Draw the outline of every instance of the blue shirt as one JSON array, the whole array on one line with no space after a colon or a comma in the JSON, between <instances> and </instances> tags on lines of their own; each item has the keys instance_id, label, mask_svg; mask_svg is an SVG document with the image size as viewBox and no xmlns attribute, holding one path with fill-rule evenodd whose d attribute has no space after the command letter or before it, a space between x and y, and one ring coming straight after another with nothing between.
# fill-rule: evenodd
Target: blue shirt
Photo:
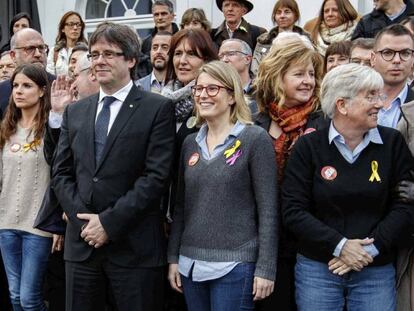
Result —
<instances>
[{"instance_id":1,"label":"blue shirt","mask_svg":"<svg viewBox=\"0 0 414 311\"><path fill-rule=\"evenodd\" d=\"M210 262L192 259L182 255L179 255L179 273L188 278L192 269L192 280L198 282L216 279L222 277L230 272L240 263L238 262ZM207 144L207 137L208 129L207 124L203 124L198 133L195 139L200 149L202 157L207 160L210 160L218 156L234 143L238 136L245 127L245 125L237 121L224 141L224 143L216 146L210 155Z\"/></svg>"},{"instance_id":2,"label":"blue shirt","mask_svg":"<svg viewBox=\"0 0 414 311\"><path fill-rule=\"evenodd\" d=\"M364 136L363 139L357 147L353 151L346 145L344 137L336 130L332 121L329 129L329 144L334 143L338 150L347 162L354 163L363 150L368 146L370 142L378 144L384 144L377 128L370 129ZM377 256L380 253L373 243L369 245L364 245L363 247L366 252L373 257ZM333 253L334 257L339 257L343 247L347 240L347 238L343 238L337 245Z\"/></svg>"},{"instance_id":3,"label":"blue shirt","mask_svg":"<svg viewBox=\"0 0 414 311\"><path fill-rule=\"evenodd\" d=\"M401 115L400 106L405 102L408 92L408 85L406 84L399 94L391 103L390 107L386 108L388 109L382 108L380 109L378 115L378 125L385 126L393 128L397 128L396 127Z\"/></svg>"}]
</instances>

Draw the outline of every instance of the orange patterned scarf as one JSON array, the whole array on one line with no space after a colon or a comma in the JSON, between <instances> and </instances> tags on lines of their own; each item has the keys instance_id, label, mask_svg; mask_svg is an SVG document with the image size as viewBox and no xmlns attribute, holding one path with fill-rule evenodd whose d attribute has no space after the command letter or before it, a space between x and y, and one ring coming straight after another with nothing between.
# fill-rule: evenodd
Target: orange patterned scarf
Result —
<instances>
[{"instance_id":1,"label":"orange patterned scarf","mask_svg":"<svg viewBox=\"0 0 414 311\"><path fill-rule=\"evenodd\" d=\"M276 159L278 171L278 177L279 185L281 184L283 177L283 173L286 161L289 156L294 144L303 133L309 116L313 109L313 97L305 104L289 108L283 106L279 107L275 101L269 105L269 114L272 120L276 122L282 130L282 134L278 138L274 140L274 146L276 153Z\"/></svg>"}]
</instances>

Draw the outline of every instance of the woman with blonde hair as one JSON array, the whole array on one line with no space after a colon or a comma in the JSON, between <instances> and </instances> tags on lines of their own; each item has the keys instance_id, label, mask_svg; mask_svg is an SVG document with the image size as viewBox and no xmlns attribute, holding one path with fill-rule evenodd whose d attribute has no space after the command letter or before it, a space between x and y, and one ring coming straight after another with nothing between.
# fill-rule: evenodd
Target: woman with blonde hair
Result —
<instances>
[{"instance_id":1,"label":"woman with blonde hair","mask_svg":"<svg viewBox=\"0 0 414 311\"><path fill-rule=\"evenodd\" d=\"M305 30L311 33L311 39L315 44L319 53L324 56L327 48L331 43L350 39L359 19L358 13L352 5L349 0L324 0L321 7L318 17L306 23L304 27Z\"/></svg>"},{"instance_id":2,"label":"woman with blonde hair","mask_svg":"<svg viewBox=\"0 0 414 311\"><path fill-rule=\"evenodd\" d=\"M169 282L174 289L184 294L189 311L217 310L218 306L223 310L254 310L254 301L267 297L273 290L276 273L277 243L277 187L275 161L275 155L270 139L264 130L253 125L250 119L250 111L244 99L240 78L237 72L230 64L214 61L202 66L192 90L195 101L196 119L201 126L200 131L185 138L181 153L178 191L168 253L169 267Z\"/></svg>"},{"instance_id":3,"label":"woman with blonde hair","mask_svg":"<svg viewBox=\"0 0 414 311\"><path fill-rule=\"evenodd\" d=\"M293 146L299 137L307 133L327 126L327 122L319 111L319 95L320 83L323 72L323 61L319 53L300 39L286 41L283 45L273 46L269 53L260 64L258 74L255 81L257 92L256 98L260 112L256 118L255 123L267 131L273 143L273 147L276 152L276 160L274 164L277 169L279 185L283 180L284 168ZM295 310L294 285L294 269L296 254L295 242L285 228L281 227L279 248L277 284L273 295L258 305L258 310Z\"/></svg>"}]
</instances>

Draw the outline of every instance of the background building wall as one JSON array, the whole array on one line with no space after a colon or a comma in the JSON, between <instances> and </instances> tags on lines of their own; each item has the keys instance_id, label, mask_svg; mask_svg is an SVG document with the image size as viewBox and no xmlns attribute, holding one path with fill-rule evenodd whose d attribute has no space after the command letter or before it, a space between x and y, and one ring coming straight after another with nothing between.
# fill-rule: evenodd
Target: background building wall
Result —
<instances>
[{"instance_id":1,"label":"background building wall","mask_svg":"<svg viewBox=\"0 0 414 311\"><path fill-rule=\"evenodd\" d=\"M43 35L47 44L52 46L57 33L57 26L61 16L67 11L72 10L77 10L83 17L86 7L87 0L38 0L39 13ZM185 10L191 7L203 8L214 27L220 24L223 20L222 12L217 8L215 0L174 0L176 11L176 21L178 25ZM245 16L246 20L252 23L269 29L273 27L271 20L271 12L274 6L275 0L252 0L255 6L253 10ZM298 24L302 25L308 20L314 17L318 14L322 0L297 0L299 5L302 17ZM372 0L350 0L351 2L361 15L372 11ZM152 27L152 20L151 15L144 16L140 15L140 20L136 21L130 19L117 22L126 22L131 23L138 28L148 28ZM89 30L94 28L97 23L88 22ZM96 1L108 2L108 0L93 0Z\"/></svg>"}]
</instances>

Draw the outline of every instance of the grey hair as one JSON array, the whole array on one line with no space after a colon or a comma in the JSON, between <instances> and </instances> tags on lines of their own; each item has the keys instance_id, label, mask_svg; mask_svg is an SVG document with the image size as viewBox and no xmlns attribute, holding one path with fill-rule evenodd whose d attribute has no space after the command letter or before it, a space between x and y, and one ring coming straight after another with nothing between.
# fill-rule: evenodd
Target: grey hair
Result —
<instances>
[{"instance_id":1,"label":"grey hair","mask_svg":"<svg viewBox=\"0 0 414 311\"><path fill-rule=\"evenodd\" d=\"M174 8L172 2L168 0L155 0L154 2L153 0L152 9L155 6L167 6L168 8L169 13L174 13Z\"/></svg>"},{"instance_id":2,"label":"grey hair","mask_svg":"<svg viewBox=\"0 0 414 311\"><path fill-rule=\"evenodd\" d=\"M88 58L88 53L84 53L79 59L77 62L76 66L80 66L79 67L81 71L87 69L91 68L91 62Z\"/></svg>"},{"instance_id":3,"label":"grey hair","mask_svg":"<svg viewBox=\"0 0 414 311\"><path fill-rule=\"evenodd\" d=\"M43 42L43 38L41 34L41 33L36 30L32 28L25 28L18 31L11 37L10 42L10 50L15 50L17 41L18 41L18 37L22 34L23 34L27 32L32 32L35 36L35 34L39 35Z\"/></svg>"},{"instance_id":4,"label":"grey hair","mask_svg":"<svg viewBox=\"0 0 414 311\"><path fill-rule=\"evenodd\" d=\"M9 50L7 50L3 52L0 54L0 59L5 56L10 54L11 51Z\"/></svg>"},{"instance_id":5,"label":"grey hair","mask_svg":"<svg viewBox=\"0 0 414 311\"><path fill-rule=\"evenodd\" d=\"M321 108L325 115L332 119L334 117L336 110L336 100L339 98L353 98L358 95L359 92L364 91L368 91L382 89L384 84L383 80L380 74L370 67L352 63L339 66L333 69L326 74L322 82L321 89Z\"/></svg>"},{"instance_id":6,"label":"grey hair","mask_svg":"<svg viewBox=\"0 0 414 311\"><path fill-rule=\"evenodd\" d=\"M236 42L240 44L241 48L241 52L247 55L252 56L252 50L249 45L245 41L235 38L230 38L232 39L227 39L222 42L222 45L227 42Z\"/></svg>"},{"instance_id":7,"label":"grey hair","mask_svg":"<svg viewBox=\"0 0 414 311\"><path fill-rule=\"evenodd\" d=\"M275 47L276 46L280 46L296 41L302 42L309 48L313 50L315 49L312 43L308 37L304 35L301 35L295 32L281 32L273 39L271 48Z\"/></svg>"}]
</instances>

